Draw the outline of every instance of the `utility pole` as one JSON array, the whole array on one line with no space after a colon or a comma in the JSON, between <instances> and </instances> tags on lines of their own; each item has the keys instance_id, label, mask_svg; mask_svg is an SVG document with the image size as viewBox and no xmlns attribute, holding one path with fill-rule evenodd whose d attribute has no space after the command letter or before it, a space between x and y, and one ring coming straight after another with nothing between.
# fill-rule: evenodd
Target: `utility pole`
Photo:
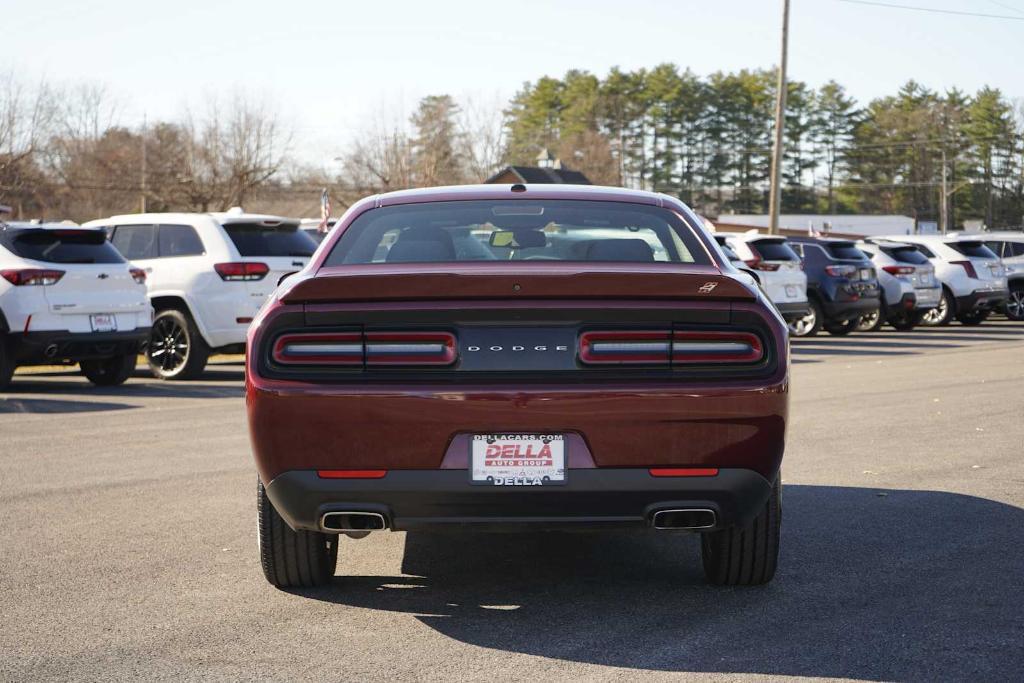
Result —
<instances>
[{"instance_id":1,"label":"utility pole","mask_svg":"<svg viewBox=\"0 0 1024 683\"><path fill-rule=\"evenodd\" d=\"M783 0L782 47L778 75L778 88L775 117L775 136L773 148L771 168L769 212L769 234L777 234L779 229L778 223L781 200L781 187L780 178L783 154L784 118L786 109L788 33L790 0Z\"/></svg>"},{"instance_id":2,"label":"utility pole","mask_svg":"<svg viewBox=\"0 0 1024 683\"><path fill-rule=\"evenodd\" d=\"M141 191L140 202L140 207L141 213L147 213L147 190L146 186L147 162L147 150L146 146L147 128L147 121L145 113L142 129L141 142L141 170L140 187Z\"/></svg>"},{"instance_id":3,"label":"utility pole","mask_svg":"<svg viewBox=\"0 0 1024 683\"><path fill-rule=\"evenodd\" d=\"M943 144L941 155L942 170L941 187L940 224L940 231L943 235L947 233L949 220L948 209L949 195L947 181L947 158L945 146Z\"/></svg>"}]
</instances>

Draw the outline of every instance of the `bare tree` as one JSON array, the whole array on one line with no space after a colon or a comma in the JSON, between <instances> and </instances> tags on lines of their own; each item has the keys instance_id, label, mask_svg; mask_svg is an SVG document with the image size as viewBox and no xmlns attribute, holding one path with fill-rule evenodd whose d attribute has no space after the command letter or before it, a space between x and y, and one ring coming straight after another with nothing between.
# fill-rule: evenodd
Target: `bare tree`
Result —
<instances>
[{"instance_id":1,"label":"bare tree","mask_svg":"<svg viewBox=\"0 0 1024 683\"><path fill-rule=\"evenodd\" d=\"M465 148L463 153L470 182L482 182L499 170L505 155L505 132L506 124L503 110L504 106L499 97L489 102L482 102L468 97L464 99L458 122Z\"/></svg>"},{"instance_id":2,"label":"bare tree","mask_svg":"<svg viewBox=\"0 0 1024 683\"><path fill-rule=\"evenodd\" d=\"M43 82L32 88L28 87L14 75L13 71L0 75L0 195L3 199L3 203L12 205L16 217L21 218L25 216L26 211L41 212L47 207L48 183L40 163L39 153L49 134L54 121L55 101L52 90Z\"/></svg>"}]
</instances>

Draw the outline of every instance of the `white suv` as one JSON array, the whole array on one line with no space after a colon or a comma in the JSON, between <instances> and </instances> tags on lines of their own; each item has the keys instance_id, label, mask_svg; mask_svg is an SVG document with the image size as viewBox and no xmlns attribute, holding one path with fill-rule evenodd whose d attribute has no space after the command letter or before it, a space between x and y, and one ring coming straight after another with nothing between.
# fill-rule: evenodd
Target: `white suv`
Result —
<instances>
[{"instance_id":1,"label":"white suv","mask_svg":"<svg viewBox=\"0 0 1024 683\"><path fill-rule=\"evenodd\" d=\"M20 365L78 363L84 375L96 385L116 385L124 382L134 370L138 353L149 337L152 309L146 296L145 273L133 267L106 241L103 231L62 225L0 224L0 390L7 386L16 367Z\"/></svg>"},{"instance_id":2,"label":"white suv","mask_svg":"<svg viewBox=\"0 0 1024 683\"><path fill-rule=\"evenodd\" d=\"M982 240L994 253L1002 259L1007 275L1009 292L1004 312L1012 320L1024 320L1024 233L1020 232L1001 231L981 234L972 236Z\"/></svg>"},{"instance_id":3,"label":"white suv","mask_svg":"<svg viewBox=\"0 0 1024 683\"><path fill-rule=\"evenodd\" d=\"M247 327L281 278L305 267L317 246L307 233L299 230L299 220L266 215L247 214L237 207L225 213L162 213L123 215L88 223L105 228L114 247L147 273L149 297L156 312L146 353L154 376L165 379L190 379L200 375L211 353L243 350Z\"/></svg>"},{"instance_id":4,"label":"white suv","mask_svg":"<svg viewBox=\"0 0 1024 683\"><path fill-rule=\"evenodd\" d=\"M727 233L719 232L714 235L719 240L724 240L726 245L732 249L753 273L770 299L787 322L799 320L806 315L809 307L807 295L807 277L803 270L801 258L789 245L784 237L752 233Z\"/></svg>"},{"instance_id":5,"label":"white suv","mask_svg":"<svg viewBox=\"0 0 1024 683\"><path fill-rule=\"evenodd\" d=\"M948 235L911 235L895 236L885 239L913 244L935 265L935 274L944 286L938 306L924 315L920 321L926 325L945 325L955 318L965 325L976 325L982 323L992 310L1005 304L1008 295L1007 280L1002 262L977 236ZM869 241L877 242L880 237Z\"/></svg>"}]
</instances>

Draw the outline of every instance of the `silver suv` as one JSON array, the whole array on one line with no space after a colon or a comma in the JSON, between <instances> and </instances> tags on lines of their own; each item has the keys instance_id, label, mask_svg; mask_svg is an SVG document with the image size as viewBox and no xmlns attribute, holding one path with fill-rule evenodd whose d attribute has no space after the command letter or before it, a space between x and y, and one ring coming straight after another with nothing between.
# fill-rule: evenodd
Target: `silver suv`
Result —
<instances>
[{"instance_id":1,"label":"silver suv","mask_svg":"<svg viewBox=\"0 0 1024 683\"><path fill-rule=\"evenodd\" d=\"M927 258L913 244L884 240L860 241L857 246L871 259L876 268L881 292L880 309L861 317L858 327L858 331L872 331L881 328L883 324L888 323L898 330L905 331L913 329L922 317L939 305L943 289L935 275L935 270Z\"/></svg>"},{"instance_id":2,"label":"silver suv","mask_svg":"<svg viewBox=\"0 0 1024 683\"><path fill-rule=\"evenodd\" d=\"M1002 259L1007 276L1009 293L1004 312L1012 320L1024 320L1024 233L1005 231L987 233L976 236L984 241L986 246Z\"/></svg>"}]
</instances>

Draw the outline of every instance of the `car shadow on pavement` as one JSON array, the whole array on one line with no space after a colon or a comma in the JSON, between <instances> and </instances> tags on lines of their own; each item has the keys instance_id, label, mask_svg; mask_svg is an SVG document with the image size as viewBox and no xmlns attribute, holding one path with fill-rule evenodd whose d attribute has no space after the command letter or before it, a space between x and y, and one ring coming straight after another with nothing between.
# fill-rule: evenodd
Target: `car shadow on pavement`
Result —
<instances>
[{"instance_id":1,"label":"car shadow on pavement","mask_svg":"<svg viewBox=\"0 0 1024 683\"><path fill-rule=\"evenodd\" d=\"M54 399L20 398L13 396L0 396L0 414L62 414L124 410L138 408L129 404L92 401L73 401Z\"/></svg>"},{"instance_id":2,"label":"car shadow on pavement","mask_svg":"<svg viewBox=\"0 0 1024 683\"><path fill-rule=\"evenodd\" d=\"M402 576L338 576L330 589L300 594L342 605L410 613L449 638L490 649L593 664L648 670L832 677L875 680L1013 679L1024 669L1024 590L1024 554L1020 548L1024 510L982 498L942 492L790 485L785 488L782 558L774 583L760 588L719 588L704 583L696 537L676 534L407 534ZM356 553L356 544L342 546Z\"/></svg>"},{"instance_id":3,"label":"car shadow on pavement","mask_svg":"<svg viewBox=\"0 0 1024 683\"><path fill-rule=\"evenodd\" d=\"M148 382L129 382L120 386L108 387L93 386L84 378L72 373L48 373L44 374L16 375L10 385L4 390L4 394L13 397L19 394L56 394L86 397L114 397L126 399L137 397L207 398L238 398L244 396L244 386L238 382L227 385L207 385L201 382L163 382L155 380ZM89 400L82 400L83 405L95 403ZM135 377L149 377L137 373Z\"/></svg>"}]
</instances>

